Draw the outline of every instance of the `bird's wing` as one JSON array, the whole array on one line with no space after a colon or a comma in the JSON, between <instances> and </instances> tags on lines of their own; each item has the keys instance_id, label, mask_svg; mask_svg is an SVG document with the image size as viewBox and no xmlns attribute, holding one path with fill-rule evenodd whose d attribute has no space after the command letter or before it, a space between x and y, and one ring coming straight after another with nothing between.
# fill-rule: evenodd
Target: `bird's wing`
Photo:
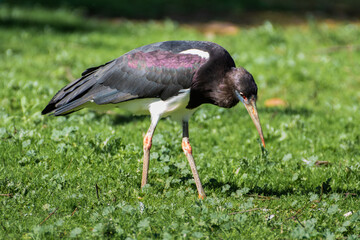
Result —
<instances>
[{"instance_id":1,"label":"bird's wing","mask_svg":"<svg viewBox=\"0 0 360 240\"><path fill-rule=\"evenodd\" d=\"M140 47L116 59L98 67L90 68L83 72L82 77L78 79L66 86L57 93L42 112L44 114L54 112L54 115L64 115L72 112L81 109L84 104L90 101L100 105L105 104L113 104L138 98L160 98L164 100L170 97L178 94L179 90L189 88L194 74L208 59L201 56L194 54L166 51L163 49L153 49L150 51L142 51Z\"/></svg>"}]
</instances>

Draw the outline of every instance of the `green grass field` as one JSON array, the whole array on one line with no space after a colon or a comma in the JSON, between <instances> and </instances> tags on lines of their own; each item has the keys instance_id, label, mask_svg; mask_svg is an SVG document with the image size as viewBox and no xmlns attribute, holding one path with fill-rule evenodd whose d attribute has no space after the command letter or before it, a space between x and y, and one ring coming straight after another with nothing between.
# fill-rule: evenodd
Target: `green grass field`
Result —
<instances>
[{"instance_id":1,"label":"green grass field","mask_svg":"<svg viewBox=\"0 0 360 240\"><path fill-rule=\"evenodd\" d=\"M43 116L39 114L57 90L76 78L87 68L105 63L136 47L154 42L170 40L209 40L205 35L171 21L156 22L114 21L85 19L75 11L62 10L46 11L40 8L26 9L0 6L0 239L46 239L75 237L79 238L162 239L298 239L302 238L323 239L355 239L360 237L360 23L340 22L319 22L310 19L303 25L282 27L267 22L257 27L241 29L238 34L231 36L216 36L211 40L225 47L232 55L237 65L243 66L253 74L259 88L258 108L267 146L266 152L261 151L257 132L244 107L239 105L231 109L223 109L209 105L202 106L190 120L190 140L207 197L204 201L197 200L197 192L188 163L181 149L181 125L166 118L159 123L153 142L148 185L140 191L142 164L142 138L150 122L148 117L133 117L120 111L107 113L84 110L66 117ZM265 100L279 97L288 104L284 107L266 107Z\"/></svg>"}]
</instances>

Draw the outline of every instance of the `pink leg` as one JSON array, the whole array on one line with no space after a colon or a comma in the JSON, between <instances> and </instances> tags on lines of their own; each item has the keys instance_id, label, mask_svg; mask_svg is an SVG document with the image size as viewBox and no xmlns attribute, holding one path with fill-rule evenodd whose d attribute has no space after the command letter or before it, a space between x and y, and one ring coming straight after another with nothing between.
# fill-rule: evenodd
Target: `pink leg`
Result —
<instances>
[{"instance_id":1,"label":"pink leg","mask_svg":"<svg viewBox=\"0 0 360 240\"><path fill-rule=\"evenodd\" d=\"M142 177L141 188L145 186L147 184L149 165L150 155L150 151L152 144L152 138L157 124L159 119L159 117L155 117L154 119L152 116L152 120L149 128L144 138L143 143L143 149L144 153L143 162L143 170Z\"/></svg>"},{"instance_id":2,"label":"pink leg","mask_svg":"<svg viewBox=\"0 0 360 240\"><path fill-rule=\"evenodd\" d=\"M196 168L195 162L192 154L192 150L191 146L189 142L188 126L188 122L183 121L183 131L182 148L187 158L190 165L191 169L196 185L198 191L198 195L199 199L204 199L206 196L200 180L200 178Z\"/></svg>"},{"instance_id":3,"label":"pink leg","mask_svg":"<svg viewBox=\"0 0 360 240\"><path fill-rule=\"evenodd\" d=\"M143 169L142 178L141 187L143 187L147 184L149 165L150 155L150 151L152 143L152 136L147 134L146 134L144 138L143 145L144 156L143 159Z\"/></svg>"}]
</instances>

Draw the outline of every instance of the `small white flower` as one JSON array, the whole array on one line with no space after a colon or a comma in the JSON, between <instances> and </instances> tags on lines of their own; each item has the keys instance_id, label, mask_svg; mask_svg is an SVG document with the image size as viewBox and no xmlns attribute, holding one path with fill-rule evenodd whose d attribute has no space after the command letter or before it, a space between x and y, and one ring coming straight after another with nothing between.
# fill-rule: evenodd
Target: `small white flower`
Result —
<instances>
[{"instance_id":1,"label":"small white flower","mask_svg":"<svg viewBox=\"0 0 360 240\"><path fill-rule=\"evenodd\" d=\"M352 211L346 213L342 216L349 217L351 214L352 216Z\"/></svg>"},{"instance_id":2,"label":"small white flower","mask_svg":"<svg viewBox=\"0 0 360 240\"><path fill-rule=\"evenodd\" d=\"M145 205L141 202L139 202L140 208L140 213L143 213L145 208Z\"/></svg>"},{"instance_id":3,"label":"small white flower","mask_svg":"<svg viewBox=\"0 0 360 240\"><path fill-rule=\"evenodd\" d=\"M311 163L310 161L303 158L302 161L308 165Z\"/></svg>"}]
</instances>

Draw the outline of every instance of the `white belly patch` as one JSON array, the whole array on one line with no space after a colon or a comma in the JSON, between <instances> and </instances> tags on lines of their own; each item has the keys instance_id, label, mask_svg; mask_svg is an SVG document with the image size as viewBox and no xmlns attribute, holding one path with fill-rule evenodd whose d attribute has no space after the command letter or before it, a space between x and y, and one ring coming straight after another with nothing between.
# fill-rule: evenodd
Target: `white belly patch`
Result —
<instances>
[{"instance_id":1,"label":"white belly patch","mask_svg":"<svg viewBox=\"0 0 360 240\"><path fill-rule=\"evenodd\" d=\"M150 104L149 110L152 116L154 115L157 116L163 117L170 116L176 120L188 120L192 114L195 110L185 109L188 104L190 97L190 89L185 89L180 91L180 94L179 94L164 101L162 100L158 100Z\"/></svg>"},{"instance_id":2,"label":"white belly patch","mask_svg":"<svg viewBox=\"0 0 360 240\"><path fill-rule=\"evenodd\" d=\"M115 104L98 105L94 103L90 103L85 107L90 107L96 109L110 109L115 107L121 109L125 110L133 114L138 115L149 115L149 114L153 117L160 117L158 118L169 116L176 120L180 121L184 120L188 120L195 110L196 109L186 109L190 96L190 89L180 90L179 94L166 100L162 100L157 98L148 98L131 100Z\"/></svg>"}]
</instances>

